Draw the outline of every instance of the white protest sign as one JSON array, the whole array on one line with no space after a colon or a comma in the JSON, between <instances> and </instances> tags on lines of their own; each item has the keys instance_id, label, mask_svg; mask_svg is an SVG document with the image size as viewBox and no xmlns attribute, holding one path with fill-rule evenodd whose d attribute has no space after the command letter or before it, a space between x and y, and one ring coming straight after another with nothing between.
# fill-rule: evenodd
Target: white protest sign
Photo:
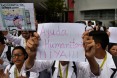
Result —
<instances>
[{"instance_id":1,"label":"white protest sign","mask_svg":"<svg viewBox=\"0 0 117 78\"><path fill-rule=\"evenodd\" d=\"M38 27L38 32L40 36L41 40L39 43L39 46L37 54L37 59L42 60L56 60L73 61L84 61L85 59L85 54L82 43L82 35L85 30L85 25L76 23L45 23L43 24L39 24Z\"/></svg>"},{"instance_id":2,"label":"white protest sign","mask_svg":"<svg viewBox=\"0 0 117 78\"><path fill-rule=\"evenodd\" d=\"M113 43L117 43L117 27L109 27L110 36L109 37L109 42Z\"/></svg>"},{"instance_id":3,"label":"white protest sign","mask_svg":"<svg viewBox=\"0 0 117 78\"><path fill-rule=\"evenodd\" d=\"M1 19L3 24L1 26L0 30L9 30L9 31L14 29L19 30L35 30L35 23L34 12L34 8L33 3L0 3L0 12L1 10L0 17L0 21ZM1 24L1 20L0 22Z\"/></svg>"}]
</instances>

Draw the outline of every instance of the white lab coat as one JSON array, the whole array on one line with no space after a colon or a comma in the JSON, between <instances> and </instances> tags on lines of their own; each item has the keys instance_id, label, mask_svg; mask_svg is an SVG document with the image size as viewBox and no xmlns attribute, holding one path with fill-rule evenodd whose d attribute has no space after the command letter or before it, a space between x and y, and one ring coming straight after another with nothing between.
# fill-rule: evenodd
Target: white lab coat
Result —
<instances>
[{"instance_id":1,"label":"white lab coat","mask_svg":"<svg viewBox=\"0 0 117 78\"><path fill-rule=\"evenodd\" d=\"M16 67L16 65L10 66L12 65L8 65L5 70L5 74L7 71L8 70L10 74L9 77L10 78L15 78L14 75L14 70ZM20 76L22 76L26 77L26 72L25 67L24 65L21 69L20 74ZM39 74L34 72L30 72L30 74L29 78L38 78Z\"/></svg>"},{"instance_id":2,"label":"white lab coat","mask_svg":"<svg viewBox=\"0 0 117 78\"><path fill-rule=\"evenodd\" d=\"M26 40L22 37L18 37L14 36L9 33L5 36L5 37L16 45L21 46L25 48L26 44Z\"/></svg>"},{"instance_id":3,"label":"white lab coat","mask_svg":"<svg viewBox=\"0 0 117 78\"><path fill-rule=\"evenodd\" d=\"M19 37L14 36L9 33L5 36L8 40L9 40L13 42L14 42L15 45L24 47L25 49L26 43L25 37L24 39L22 36L22 35ZM39 73L31 72L30 73L30 78L37 78L39 75Z\"/></svg>"},{"instance_id":4,"label":"white lab coat","mask_svg":"<svg viewBox=\"0 0 117 78\"><path fill-rule=\"evenodd\" d=\"M6 74L8 69L9 73L9 78L15 78L14 75L14 69L17 67L15 65L11 66L12 65L8 65L5 70L5 72ZM22 67L20 72L20 76L25 76L26 78L26 72L24 68L25 67Z\"/></svg>"},{"instance_id":5,"label":"white lab coat","mask_svg":"<svg viewBox=\"0 0 117 78\"><path fill-rule=\"evenodd\" d=\"M111 69L116 69L116 67L112 58L112 55L111 54L107 52L107 59L104 64L103 68L102 68L100 76L96 77L92 77L95 78L110 78L114 71ZM117 72L116 72L113 78L117 78ZM98 62L98 61L97 60L97 62ZM100 65L100 64L99 63L99 65Z\"/></svg>"},{"instance_id":6,"label":"white lab coat","mask_svg":"<svg viewBox=\"0 0 117 78\"><path fill-rule=\"evenodd\" d=\"M75 75L74 68L71 66L73 66L73 62L71 62L69 63L68 72L68 78L76 78L76 73ZM58 70L59 72L59 61L56 61L54 66L55 68L55 70L52 76L52 78L57 78L57 77L59 73ZM78 72L78 71L77 70L77 72Z\"/></svg>"},{"instance_id":7,"label":"white lab coat","mask_svg":"<svg viewBox=\"0 0 117 78\"><path fill-rule=\"evenodd\" d=\"M76 62L75 61L77 68L77 78L87 78L94 77L94 76L93 72L92 74L90 68L88 63L84 62L86 63L82 62L84 63ZM36 60L33 67L29 70L31 71L36 72L44 71L42 70L47 69L51 68L52 64L53 66L53 61L42 61ZM76 76L74 72L74 70L72 66L73 66L73 62L71 62L69 63L68 72L68 78L76 78ZM55 70L53 74L52 78L57 78L58 74L58 70L59 70L58 66L59 62L57 61L56 60L55 66Z\"/></svg>"}]
</instances>

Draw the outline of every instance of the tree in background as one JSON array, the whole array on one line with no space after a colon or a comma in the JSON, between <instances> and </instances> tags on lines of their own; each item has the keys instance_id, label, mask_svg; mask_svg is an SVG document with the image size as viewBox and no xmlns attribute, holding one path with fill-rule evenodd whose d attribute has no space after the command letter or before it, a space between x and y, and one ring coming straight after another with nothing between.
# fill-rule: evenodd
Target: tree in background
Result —
<instances>
[{"instance_id":1,"label":"tree in background","mask_svg":"<svg viewBox=\"0 0 117 78\"><path fill-rule=\"evenodd\" d=\"M47 12L47 21L50 22L62 22L63 20L62 21L64 10L64 0L47 0L45 3L47 7L48 11Z\"/></svg>"}]
</instances>

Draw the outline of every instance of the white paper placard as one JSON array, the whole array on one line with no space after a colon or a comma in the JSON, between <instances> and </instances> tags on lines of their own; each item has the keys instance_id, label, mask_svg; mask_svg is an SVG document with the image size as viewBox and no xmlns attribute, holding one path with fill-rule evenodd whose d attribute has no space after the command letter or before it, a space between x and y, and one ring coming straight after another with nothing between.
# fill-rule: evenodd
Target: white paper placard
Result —
<instances>
[{"instance_id":1,"label":"white paper placard","mask_svg":"<svg viewBox=\"0 0 117 78\"><path fill-rule=\"evenodd\" d=\"M37 59L42 60L56 60L73 61L83 61L85 60L85 56L84 49L82 43L82 35L85 30L85 25L76 23L45 23L43 24L39 24L38 27L38 32L40 35L41 40L40 40L39 44L40 43L37 54Z\"/></svg>"},{"instance_id":2,"label":"white paper placard","mask_svg":"<svg viewBox=\"0 0 117 78\"><path fill-rule=\"evenodd\" d=\"M117 43L117 27L109 27L110 36L109 37L109 42L113 43Z\"/></svg>"}]
</instances>

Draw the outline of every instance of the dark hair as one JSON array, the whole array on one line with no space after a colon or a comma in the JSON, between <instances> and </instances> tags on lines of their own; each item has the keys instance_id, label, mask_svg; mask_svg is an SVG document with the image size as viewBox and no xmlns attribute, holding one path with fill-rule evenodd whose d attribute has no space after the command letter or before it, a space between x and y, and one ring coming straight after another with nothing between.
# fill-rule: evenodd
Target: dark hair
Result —
<instances>
[{"instance_id":1,"label":"dark hair","mask_svg":"<svg viewBox=\"0 0 117 78\"><path fill-rule=\"evenodd\" d=\"M4 40L6 39L0 30L0 42L3 44L5 44L5 41Z\"/></svg>"},{"instance_id":2,"label":"dark hair","mask_svg":"<svg viewBox=\"0 0 117 78\"><path fill-rule=\"evenodd\" d=\"M96 30L96 27L94 27L94 30L97 31L103 31L107 32L107 30L106 26L98 26L98 30Z\"/></svg>"},{"instance_id":3,"label":"dark hair","mask_svg":"<svg viewBox=\"0 0 117 78\"><path fill-rule=\"evenodd\" d=\"M12 50L12 55L14 51L14 50L18 49L22 50L23 53L25 57L25 61L28 57L28 55L25 49L21 46L17 46L13 48L15 49Z\"/></svg>"},{"instance_id":4,"label":"dark hair","mask_svg":"<svg viewBox=\"0 0 117 78\"><path fill-rule=\"evenodd\" d=\"M100 43L102 48L105 50L107 45L109 44L109 38L106 32L104 31L91 31L89 34L89 36L93 36L93 38L96 43Z\"/></svg>"},{"instance_id":5,"label":"dark hair","mask_svg":"<svg viewBox=\"0 0 117 78\"><path fill-rule=\"evenodd\" d=\"M115 45L117 45L117 43L109 43L108 48L109 53L110 51L110 49Z\"/></svg>"},{"instance_id":6,"label":"dark hair","mask_svg":"<svg viewBox=\"0 0 117 78\"><path fill-rule=\"evenodd\" d=\"M102 26L102 22L98 21L97 20L96 25L101 26Z\"/></svg>"},{"instance_id":7,"label":"dark hair","mask_svg":"<svg viewBox=\"0 0 117 78\"><path fill-rule=\"evenodd\" d=\"M102 26L102 22L99 22L99 26Z\"/></svg>"},{"instance_id":8,"label":"dark hair","mask_svg":"<svg viewBox=\"0 0 117 78\"><path fill-rule=\"evenodd\" d=\"M93 23L90 21L88 21L88 23Z\"/></svg>"}]
</instances>

